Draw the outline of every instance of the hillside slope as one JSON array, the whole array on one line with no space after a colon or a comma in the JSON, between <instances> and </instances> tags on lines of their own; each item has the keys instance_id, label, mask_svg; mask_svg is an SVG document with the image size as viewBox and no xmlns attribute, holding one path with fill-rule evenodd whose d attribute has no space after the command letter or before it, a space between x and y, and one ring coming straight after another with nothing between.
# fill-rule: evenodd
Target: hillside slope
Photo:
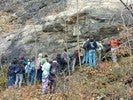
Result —
<instances>
[{"instance_id":1,"label":"hillside slope","mask_svg":"<svg viewBox=\"0 0 133 100\"><path fill-rule=\"evenodd\" d=\"M1 93L0 99L3 100L12 100L16 99L14 100L67 100L65 99L74 100L102 100L103 97L104 99L105 100L110 100L114 99L127 100L133 100L130 98L133 98L133 86L127 81L132 80L133 82L133 72L132 74L133 69L130 65L130 58L126 57L127 58L122 58L120 62L114 66L111 62L104 62L100 64L98 69L91 70L87 67L86 66L82 66L82 70L81 68L77 68L76 72L73 75L65 77L63 76L58 78L57 81L57 86L56 93L54 94L41 94L41 84L40 84L33 86L25 86L21 89L18 90L18 89L11 88L7 89Z\"/></svg>"}]
</instances>

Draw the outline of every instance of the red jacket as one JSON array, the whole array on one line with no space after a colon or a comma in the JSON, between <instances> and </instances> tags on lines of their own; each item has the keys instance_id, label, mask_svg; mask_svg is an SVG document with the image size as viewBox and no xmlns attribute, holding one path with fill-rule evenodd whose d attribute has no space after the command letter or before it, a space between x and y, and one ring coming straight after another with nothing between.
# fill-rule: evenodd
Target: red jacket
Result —
<instances>
[{"instance_id":1,"label":"red jacket","mask_svg":"<svg viewBox=\"0 0 133 100\"><path fill-rule=\"evenodd\" d=\"M75 50L74 53L74 58L78 58L79 57L79 53L78 50Z\"/></svg>"},{"instance_id":2,"label":"red jacket","mask_svg":"<svg viewBox=\"0 0 133 100\"><path fill-rule=\"evenodd\" d=\"M119 40L115 38L114 38L110 40L108 44L112 47L110 48L117 48L120 44Z\"/></svg>"}]
</instances>

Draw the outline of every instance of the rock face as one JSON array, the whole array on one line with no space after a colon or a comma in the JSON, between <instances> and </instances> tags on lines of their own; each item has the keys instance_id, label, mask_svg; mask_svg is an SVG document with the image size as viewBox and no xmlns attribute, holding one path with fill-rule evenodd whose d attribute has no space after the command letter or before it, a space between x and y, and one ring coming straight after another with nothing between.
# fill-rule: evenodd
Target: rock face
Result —
<instances>
[{"instance_id":1,"label":"rock face","mask_svg":"<svg viewBox=\"0 0 133 100\"><path fill-rule=\"evenodd\" d=\"M123 23L123 22L122 18L128 26L133 24L133 19L129 11L127 11L120 1L121 0L79 0L78 7L78 11L77 8L77 4L76 0L1 0L0 3L0 43L1 53L0 55L5 52L8 56L13 57L11 56L17 57L20 55L26 54L30 55L30 54L34 55L36 50L36 48L38 52L42 52L47 53L53 56L57 53L62 51L66 44L65 43L67 40L68 44L67 43L69 49L70 48L74 47L78 44L76 43L77 39L75 36L79 34L81 38L80 37L80 41L83 41L84 37L93 32L94 33L100 33L105 32L102 30L107 28L105 27L112 27L119 25ZM123 0L127 5L128 6L132 7L132 0ZM77 29L77 14L78 16L79 28L79 32ZM114 29L116 33L118 32L116 28ZM123 19L121 16L122 13Z\"/></svg>"}]
</instances>

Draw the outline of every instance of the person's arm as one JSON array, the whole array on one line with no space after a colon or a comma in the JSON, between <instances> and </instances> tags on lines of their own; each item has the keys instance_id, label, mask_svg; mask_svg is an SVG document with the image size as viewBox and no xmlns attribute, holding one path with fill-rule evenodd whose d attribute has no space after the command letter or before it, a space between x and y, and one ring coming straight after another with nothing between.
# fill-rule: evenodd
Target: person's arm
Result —
<instances>
[{"instance_id":1,"label":"person's arm","mask_svg":"<svg viewBox=\"0 0 133 100\"><path fill-rule=\"evenodd\" d=\"M118 45L120 45L120 40L116 40L118 41Z\"/></svg>"},{"instance_id":2,"label":"person's arm","mask_svg":"<svg viewBox=\"0 0 133 100\"><path fill-rule=\"evenodd\" d=\"M46 66L42 65L42 71L44 71L45 67Z\"/></svg>"},{"instance_id":3,"label":"person's arm","mask_svg":"<svg viewBox=\"0 0 133 100\"><path fill-rule=\"evenodd\" d=\"M98 47L96 40L94 43L95 43L95 49L99 48Z\"/></svg>"}]
</instances>

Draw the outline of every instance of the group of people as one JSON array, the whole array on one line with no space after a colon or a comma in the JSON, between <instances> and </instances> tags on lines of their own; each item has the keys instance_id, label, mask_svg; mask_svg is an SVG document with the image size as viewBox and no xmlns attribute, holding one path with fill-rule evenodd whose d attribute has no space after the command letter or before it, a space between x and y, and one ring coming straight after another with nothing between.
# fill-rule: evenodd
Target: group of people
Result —
<instances>
[{"instance_id":1,"label":"group of people","mask_svg":"<svg viewBox=\"0 0 133 100\"><path fill-rule=\"evenodd\" d=\"M117 60L117 52L120 44L120 40L114 37L111 38L106 45L106 46L105 48L101 42L99 42L95 41L94 37L95 36L91 35L90 36L83 44L84 53L82 63L84 63L90 66L90 68L96 68L96 66L97 62L95 61L102 61L104 59L105 55L105 53L109 52L109 50L111 54L111 58L114 63L117 62L118 58Z\"/></svg>"},{"instance_id":2,"label":"group of people","mask_svg":"<svg viewBox=\"0 0 133 100\"><path fill-rule=\"evenodd\" d=\"M101 55L103 48L103 47L101 44L101 43L96 42L93 35L89 35L91 36L83 43L83 54L81 49L74 50L70 52L68 52L65 48L64 50L61 54L57 54L55 58L51 60L49 59L48 55L44 55L41 53L40 52L36 61L35 57L32 57L28 59L24 58L26 57L21 57L17 59L15 58L12 62L8 68L8 83L7 81L8 87L13 86L13 84L15 84L15 88L21 88L23 81L27 86L28 84L33 85L35 81L35 78L37 81L42 83L42 92L43 94L47 93L48 85L50 89L50 93L54 93L55 92L56 82L56 77L60 75L62 74L60 73L65 73L65 75L68 75L70 71L72 74L75 70L75 66L79 64L79 58L81 58L81 63L84 64L85 64L91 68L96 68L97 64L97 58L96 60L97 50L99 55L98 59L101 60ZM112 54L112 60L113 62L117 62L116 50L120 44L118 40L113 38L109 41L108 45L110 45Z\"/></svg>"},{"instance_id":3,"label":"group of people","mask_svg":"<svg viewBox=\"0 0 133 100\"><path fill-rule=\"evenodd\" d=\"M7 83L8 87L13 86L11 85L15 84L15 88L21 88L21 86L24 78L24 80L26 85L31 84L31 85L34 84L35 70L35 57L30 58L32 59L27 59L26 61L25 57L23 57L16 59L17 58L13 59L13 60L9 66L8 69L7 77L8 75L8 81Z\"/></svg>"}]
</instances>

